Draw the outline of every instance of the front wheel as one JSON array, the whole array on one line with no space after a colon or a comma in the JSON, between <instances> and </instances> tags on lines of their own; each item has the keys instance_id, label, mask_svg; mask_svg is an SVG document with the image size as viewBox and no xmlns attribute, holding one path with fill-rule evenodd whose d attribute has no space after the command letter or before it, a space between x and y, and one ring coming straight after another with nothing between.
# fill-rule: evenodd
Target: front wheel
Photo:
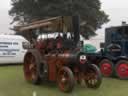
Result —
<instances>
[{"instance_id":1,"label":"front wheel","mask_svg":"<svg viewBox=\"0 0 128 96\"><path fill-rule=\"evenodd\" d=\"M107 59L103 59L100 63L99 66L100 64L100 69L103 76L105 77L109 77L113 76L114 72L113 68L114 70L114 66L113 62Z\"/></svg>"},{"instance_id":2,"label":"front wheel","mask_svg":"<svg viewBox=\"0 0 128 96\"><path fill-rule=\"evenodd\" d=\"M128 61L126 60L122 60L118 61L115 68L117 77L121 79L128 79Z\"/></svg>"},{"instance_id":3,"label":"front wheel","mask_svg":"<svg viewBox=\"0 0 128 96\"><path fill-rule=\"evenodd\" d=\"M100 70L96 65L92 64L91 63L88 67L86 74L86 79L85 80L87 87L92 88L99 88L102 82L102 78Z\"/></svg>"},{"instance_id":4,"label":"front wheel","mask_svg":"<svg viewBox=\"0 0 128 96\"><path fill-rule=\"evenodd\" d=\"M59 70L57 79L58 85L60 90L64 92L71 92L72 91L74 87L75 81L73 74L73 72L67 67L63 67Z\"/></svg>"}]
</instances>

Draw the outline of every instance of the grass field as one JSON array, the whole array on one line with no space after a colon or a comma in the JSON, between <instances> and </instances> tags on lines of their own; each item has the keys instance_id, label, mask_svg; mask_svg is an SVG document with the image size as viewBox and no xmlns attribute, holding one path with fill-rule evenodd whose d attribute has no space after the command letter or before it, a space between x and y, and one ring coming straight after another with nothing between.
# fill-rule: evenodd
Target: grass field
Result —
<instances>
[{"instance_id":1,"label":"grass field","mask_svg":"<svg viewBox=\"0 0 128 96\"><path fill-rule=\"evenodd\" d=\"M36 92L36 95L39 96L128 96L128 81L126 80L119 80L115 79L105 78L104 77L102 85L99 89L93 90L95 89L82 88L81 86L77 85L76 85L74 90L73 92L69 94L61 92L57 87L56 84L43 84L39 86L36 86L29 83L24 80L23 72L22 68L23 70L22 66L3 66L5 67L0 67L0 96L33 96L33 92Z\"/></svg>"}]
</instances>

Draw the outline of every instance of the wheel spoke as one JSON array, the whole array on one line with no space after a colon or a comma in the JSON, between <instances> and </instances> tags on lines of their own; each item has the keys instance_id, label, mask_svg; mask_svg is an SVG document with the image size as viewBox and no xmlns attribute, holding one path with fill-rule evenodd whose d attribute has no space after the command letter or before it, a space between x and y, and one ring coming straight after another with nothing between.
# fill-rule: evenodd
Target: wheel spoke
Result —
<instances>
[{"instance_id":1,"label":"wheel spoke","mask_svg":"<svg viewBox=\"0 0 128 96\"><path fill-rule=\"evenodd\" d=\"M32 71L34 69L35 65L34 64L30 64L29 66L29 70Z\"/></svg>"}]
</instances>

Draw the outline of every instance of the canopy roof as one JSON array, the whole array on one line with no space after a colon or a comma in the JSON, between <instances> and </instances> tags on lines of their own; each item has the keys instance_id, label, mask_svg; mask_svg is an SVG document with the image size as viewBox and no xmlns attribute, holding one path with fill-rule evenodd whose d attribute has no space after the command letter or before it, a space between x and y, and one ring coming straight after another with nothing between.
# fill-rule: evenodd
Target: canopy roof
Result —
<instances>
[{"instance_id":1,"label":"canopy roof","mask_svg":"<svg viewBox=\"0 0 128 96\"><path fill-rule=\"evenodd\" d=\"M29 24L24 25L15 27L15 31L16 30L19 32L26 32L31 30L40 29L41 29L54 32L56 31L57 32L67 32L71 31L72 25L72 21L71 16L57 16L59 17L55 17L47 19L37 21L29 23Z\"/></svg>"}]
</instances>

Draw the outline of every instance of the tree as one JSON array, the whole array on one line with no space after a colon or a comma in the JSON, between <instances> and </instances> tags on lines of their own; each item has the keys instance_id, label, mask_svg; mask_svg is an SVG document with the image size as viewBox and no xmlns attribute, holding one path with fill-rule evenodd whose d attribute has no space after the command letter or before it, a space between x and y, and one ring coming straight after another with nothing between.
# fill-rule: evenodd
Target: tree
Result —
<instances>
[{"instance_id":1,"label":"tree","mask_svg":"<svg viewBox=\"0 0 128 96\"><path fill-rule=\"evenodd\" d=\"M95 35L95 30L96 30L102 26L103 24L108 22L109 21L108 16L105 12L101 10L101 4L99 0L64 0L11 0L12 2L12 7L9 12L9 15L13 17L13 22L15 22L17 21L21 23L24 22L28 23L35 19L37 20L42 19L53 16L62 16L80 14L81 19L81 23L84 23L81 29L81 31L82 35L86 38Z\"/></svg>"}]
</instances>

